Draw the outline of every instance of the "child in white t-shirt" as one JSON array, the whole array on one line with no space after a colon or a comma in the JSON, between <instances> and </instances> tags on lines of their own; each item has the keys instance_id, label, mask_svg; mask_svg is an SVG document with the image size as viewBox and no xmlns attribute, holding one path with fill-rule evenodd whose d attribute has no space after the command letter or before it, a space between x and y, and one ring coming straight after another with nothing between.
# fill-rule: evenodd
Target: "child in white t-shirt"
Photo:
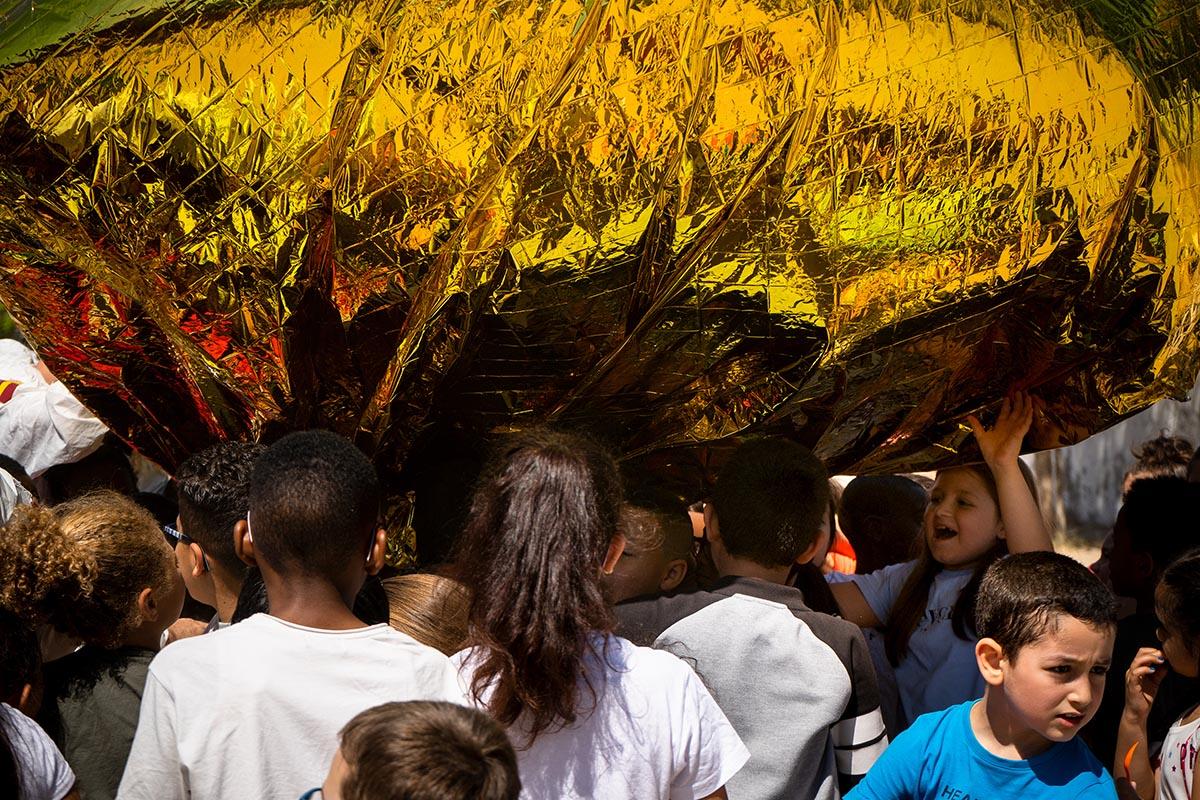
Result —
<instances>
[{"instance_id":1,"label":"child in white t-shirt","mask_svg":"<svg viewBox=\"0 0 1200 800\"><path fill-rule=\"evenodd\" d=\"M1126 703L1118 733L1114 775L1125 769L1133 780L1141 797L1162 800L1200 800L1200 781L1195 781L1195 766L1200 743L1200 706L1190 709L1168 730L1162 745L1157 773L1151 767L1146 722L1160 684L1170 668L1182 676L1194 679L1200 674L1200 552L1194 551L1170 565L1164 572L1156 590L1156 614L1161 624L1158 634L1163 649L1143 648L1138 651L1126 675Z\"/></svg>"},{"instance_id":2,"label":"child in white t-shirt","mask_svg":"<svg viewBox=\"0 0 1200 800\"><path fill-rule=\"evenodd\" d=\"M34 686L38 679L40 656L38 641L27 620L0 605L0 796L14 800L79 800L75 776L61 752L47 734L23 712L34 713L36 702Z\"/></svg>"},{"instance_id":3,"label":"child in white t-shirt","mask_svg":"<svg viewBox=\"0 0 1200 800\"><path fill-rule=\"evenodd\" d=\"M453 669L445 656L384 624L365 626L350 610L366 576L382 567L387 534L377 526L381 490L373 466L348 440L321 430L289 434L262 453L251 469L248 516L234 527L235 550L245 562L260 567L269 600L270 614L257 614L234 626L171 644L151 662L137 731L118 796L122 800L173 800L194 797L210 800L293 800L320 782L337 748L337 731L357 712L390 700L461 699Z\"/></svg>"},{"instance_id":4,"label":"child in white t-shirt","mask_svg":"<svg viewBox=\"0 0 1200 800\"><path fill-rule=\"evenodd\" d=\"M995 426L988 431L973 415L969 420L986 464L939 470L924 517L923 549L920 558L830 585L843 617L865 627L883 627L888 658L893 665L905 716L910 723L921 715L983 696L984 684L975 662L972 626L974 601L984 570L1002 554L1054 549L1034 495L1032 478L1018 459L1022 441L1032 424L1036 404L1031 396L1019 393L1004 402Z\"/></svg>"},{"instance_id":5,"label":"child in white t-shirt","mask_svg":"<svg viewBox=\"0 0 1200 800\"><path fill-rule=\"evenodd\" d=\"M612 634L614 618L601 585L601 574L611 574L625 545L617 529L622 489L612 458L592 442L560 433L534 431L512 439L481 477L459 552L460 572L467 586L487 586L490 591L473 593L469 614L469 648L455 656L465 696L507 727L517 749L525 800L724 798L726 782L742 767L750 755L726 718L689 666L674 655L636 646Z\"/></svg>"}]
</instances>

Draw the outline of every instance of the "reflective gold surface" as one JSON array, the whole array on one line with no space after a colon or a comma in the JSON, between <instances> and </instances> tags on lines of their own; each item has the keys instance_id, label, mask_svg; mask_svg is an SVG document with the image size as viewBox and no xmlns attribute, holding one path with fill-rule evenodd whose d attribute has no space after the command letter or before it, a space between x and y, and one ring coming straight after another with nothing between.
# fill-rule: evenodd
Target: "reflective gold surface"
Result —
<instances>
[{"instance_id":1,"label":"reflective gold surface","mask_svg":"<svg viewBox=\"0 0 1200 800\"><path fill-rule=\"evenodd\" d=\"M888 470L944 464L964 441L960 419L1016 388L1034 388L1049 404L1029 443L1038 449L1076 441L1163 397L1188 391L1200 365L1200 161L1196 116L1200 109L1200 2L971 2L478 2L52 3L15 7L0 38L0 294L50 363L122 435L167 465L210 440L317 425L356 435L382 465L396 465L424 425L455 417L482 430L547 421L591 427L631 456L657 456L753 430L786 433L813 444L836 471Z\"/></svg>"}]
</instances>

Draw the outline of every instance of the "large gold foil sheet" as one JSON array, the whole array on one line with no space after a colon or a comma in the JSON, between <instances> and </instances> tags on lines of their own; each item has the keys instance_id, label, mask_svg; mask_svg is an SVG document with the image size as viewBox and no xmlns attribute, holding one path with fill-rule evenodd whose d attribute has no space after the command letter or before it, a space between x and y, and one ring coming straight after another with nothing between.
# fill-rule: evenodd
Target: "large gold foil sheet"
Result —
<instances>
[{"instance_id":1,"label":"large gold foil sheet","mask_svg":"<svg viewBox=\"0 0 1200 800\"><path fill-rule=\"evenodd\" d=\"M482 429L547 422L589 426L631 456L686 462L689 448L755 430L783 433L813 444L835 471L927 468L959 457L963 418L1015 388L1035 389L1048 403L1030 441L1038 449L1074 442L1167 395L1182 396L1197 375L1200 69L1198 0L774 1L419 2L47 2L8 9L0 39L0 294L54 370L120 434L166 466L219 437L269 436L290 427L323 426L356 436L385 469L398 465L422 427L451 418Z\"/></svg>"}]
</instances>

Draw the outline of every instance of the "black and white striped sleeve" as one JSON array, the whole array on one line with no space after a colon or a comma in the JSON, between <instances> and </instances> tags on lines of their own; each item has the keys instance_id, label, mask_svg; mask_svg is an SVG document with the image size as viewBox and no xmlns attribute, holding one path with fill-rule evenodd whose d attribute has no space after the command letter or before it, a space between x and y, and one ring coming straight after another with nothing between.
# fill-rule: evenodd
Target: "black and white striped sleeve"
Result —
<instances>
[{"instance_id":1,"label":"black and white striped sleeve","mask_svg":"<svg viewBox=\"0 0 1200 800\"><path fill-rule=\"evenodd\" d=\"M850 787L867 772L887 747L888 739L880 708L876 678L867 646L860 631L855 631L849 645L848 657L843 656L851 681L851 693L841 719L834 726L831 733L837 768L844 789Z\"/></svg>"}]
</instances>

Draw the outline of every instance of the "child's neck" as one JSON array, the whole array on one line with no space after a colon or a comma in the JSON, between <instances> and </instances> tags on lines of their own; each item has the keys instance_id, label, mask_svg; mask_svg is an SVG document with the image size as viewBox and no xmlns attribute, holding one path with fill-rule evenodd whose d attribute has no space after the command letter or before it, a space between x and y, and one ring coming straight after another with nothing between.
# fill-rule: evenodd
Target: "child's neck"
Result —
<instances>
[{"instance_id":1,"label":"child's neck","mask_svg":"<svg viewBox=\"0 0 1200 800\"><path fill-rule=\"evenodd\" d=\"M224 624L230 623L237 606L238 597L240 590L240 579L229 579L223 572L214 569L213 574L214 605L218 620Z\"/></svg>"},{"instance_id":2,"label":"child's neck","mask_svg":"<svg viewBox=\"0 0 1200 800\"><path fill-rule=\"evenodd\" d=\"M157 621L146 621L129 632L120 642L119 647L132 647L155 651L160 649L163 631L167 628Z\"/></svg>"},{"instance_id":3,"label":"child's neck","mask_svg":"<svg viewBox=\"0 0 1200 800\"><path fill-rule=\"evenodd\" d=\"M1002 690L988 685L983 699L972 706L970 713L971 729L980 745L996 757L1013 760L1027 760L1048 750L1054 744L1039 733L1028 728L1017 720Z\"/></svg>"},{"instance_id":4,"label":"child's neck","mask_svg":"<svg viewBox=\"0 0 1200 800\"><path fill-rule=\"evenodd\" d=\"M777 567L767 567L751 560L734 557L722 552L719 557L714 551L714 562L721 577L728 577L732 576L759 579L771 583L786 584L791 570L791 564Z\"/></svg>"},{"instance_id":5,"label":"child's neck","mask_svg":"<svg viewBox=\"0 0 1200 800\"><path fill-rule=\"evenodd\" d=\"M348 600L338 587L325 577L308 575L281 575L263 566L262 573L267 592L270 615L287 622L313 628L329 630L348 630L366 627L352 612L353 595Z\"/></svg>"}]
</instances>

